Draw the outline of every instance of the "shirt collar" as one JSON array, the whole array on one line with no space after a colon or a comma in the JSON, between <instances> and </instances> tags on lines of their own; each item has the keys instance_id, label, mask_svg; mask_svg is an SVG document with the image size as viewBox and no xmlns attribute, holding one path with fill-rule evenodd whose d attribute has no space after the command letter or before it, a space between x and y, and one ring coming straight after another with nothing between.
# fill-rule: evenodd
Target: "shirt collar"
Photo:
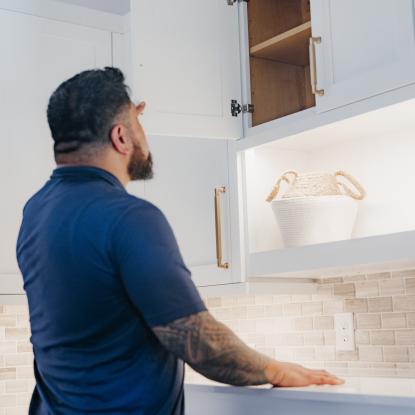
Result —
<instances>
[{"instance_id":1,"label":"shirt collar","mask_svg":"<svg viewBox=\"0 0 415 415\"><path fill-rule=\"evenodd\" d=\"M58 167L52 172L51 179L55 179L57 178L61 179L70 178L91 178L102 179L119 188L125 191L127 190L125 188L119 180L119 179L109 172L103 169L97 167L91 166L64 166Z\"/></svg>"}]
</instances>

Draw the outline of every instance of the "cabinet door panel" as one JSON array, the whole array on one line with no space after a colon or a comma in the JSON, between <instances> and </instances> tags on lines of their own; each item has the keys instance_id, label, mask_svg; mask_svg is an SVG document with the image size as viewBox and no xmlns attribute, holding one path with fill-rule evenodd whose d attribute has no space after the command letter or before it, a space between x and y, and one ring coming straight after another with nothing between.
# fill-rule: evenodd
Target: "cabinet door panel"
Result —
<instances>
[{"instance_id":1,"label":"cabinet door panel","mask_svg":"<svg viewBox=\"0 0 415 415\"><path fill-rule=\"evenodd\" d=\"M217 140L190 138L162 137L149 137L149 142L154 161L155 176L152 180L145 182L145 194L147 199L159 207L165 214L173 229L186 264L191 270L196 284L202 286L222 284L231 282L231 275L230 270L218 268L216 264L216 254L214 192L215 187L228 186L228 175L227 144L226 140ZM230 259L229 204L229 188L222 196L221 207L223 257L226 262Z\"/></svg>"},{"instance_id":2,"label":"cabinet door panel","mask_svg":"<svg viewBox=\"0 0 415 415\"><path fill-rule=\"evenodd\" d=\"M145 100L148 105L143 119L149 133L153 134L216 138L237 138L241 137L242 117L232 117L230 107L232 99L240 99L240 74L238 22L238 9L227 5L224 0L180 0L165 2L150 0L139 0L132 2L131 19L132 36L134 92L137 98Z\"/></svg>"},{"instance_id":3,"label":"cabinet door panel","mask_svg":"<svg viewBox=\"0 0 415 415\"><path fill-rule=\"evenodd\" d=\"M21 279L16 277L16 288L11 287L10 276L19 272L15 256L15 245L23 207L28 198L41 187L48 178L54 166L52 141L46 118L46 110L49 97L55 88L64 80L82 70L111 64L111 34L107 32L11 12L0 10L0 49L2 53L1 64L0 95L0 114L2 129L3 152L0 167L1 187L3 194L1 206L0 275L8 274L5 285L9 294L15 290L21 291Z\"/></svg>"},{"instance_id":4,"label":"cabinet door panel","mask_svg":"<svg viewBox=\"0 0 415 415\"><path fill-rule=\"evenodd\" d=\"M321 112L363 99L415 82L415 58L414 5L413 0L367 0L363 2L358 0L312 0L312 20L313 36L322 36L322 44L316 45L318 73L318 86L326 91L324 96L317 97L317 108Z\"/></svg>"}]
</instances>

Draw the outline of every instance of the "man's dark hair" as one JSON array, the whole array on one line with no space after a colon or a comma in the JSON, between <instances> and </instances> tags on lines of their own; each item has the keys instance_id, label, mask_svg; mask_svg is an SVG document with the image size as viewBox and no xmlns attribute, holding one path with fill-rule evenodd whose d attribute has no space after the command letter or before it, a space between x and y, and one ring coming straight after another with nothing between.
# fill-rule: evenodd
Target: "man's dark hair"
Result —
<instances>
[{"instance_id":1,"label":"man's dark hair","mask_svg":"<svg viewBox=\"0 0 415 415\"><path fill-rule=\"evenodd\" d=\"M125 78L121 70L111 67L105 67L104 69L88 70L78 74L61 84L54 92L49 101L47 112L48 122L54 142L55 158L61 154L66 154L76 152L85 145L104 145L110 143L110 133L115 119L131 102L128 88L125 84Z\"/></svg>"}]
</instances>

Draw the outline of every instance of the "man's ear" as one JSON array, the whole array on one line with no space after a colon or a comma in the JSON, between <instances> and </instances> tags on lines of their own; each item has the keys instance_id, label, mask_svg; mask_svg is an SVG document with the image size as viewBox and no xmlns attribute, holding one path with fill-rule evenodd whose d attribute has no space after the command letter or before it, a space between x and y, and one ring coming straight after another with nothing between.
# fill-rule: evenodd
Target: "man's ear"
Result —
<instances>
[{"instance_id":1,"label":"man's ear","mask_svg":"<svg viewBox=\"0 0 415 415\"><path fill-rule=\"evenodd\" d=\"M112 144L113 148L119 153L125 155L129 152L131 145L130 141L127 137L127 132L124 126L120 124L116 124L112 129L110 133L110 137Z\"/></svg>"}]
</instances>

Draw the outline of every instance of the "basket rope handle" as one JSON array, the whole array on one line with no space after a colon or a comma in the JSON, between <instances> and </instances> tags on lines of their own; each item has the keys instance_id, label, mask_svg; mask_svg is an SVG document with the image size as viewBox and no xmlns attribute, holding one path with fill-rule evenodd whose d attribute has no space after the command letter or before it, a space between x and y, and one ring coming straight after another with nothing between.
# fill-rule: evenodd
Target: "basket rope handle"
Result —
<instances>
[{"instance_id":1,"label":"basket rope handle","mask_svg":"<svg viewBox=\"0 0 415 415\"><path fill-rule=\"evenodd\" d=\"M292 175L296 178L298 177L298 172L291 170L290 171L286 171L282 176L278 178L272 190L266 199L266 201L270 203L271 202L276 198L279 192L282 180L289 184L291 183L289 177L287 176Z\"/></svg>"},{"instance_id":2,"label":"basket rope handle","mask_svg":"<svg viewBox=\"0 0 415 415\"><path fill-rule=\"evenodd\" d=\"M359 193L354 193L347 185L337 180L337 182L340 188L343 189L346 194L356 200L361 200L365 198L366 194L366 192L362 185L352 176L349 174L343 171L337 171L334 175L336 178L340 176L341 176L348 180L354 187L357 191Z\"/></svg>"}]
</instances>

